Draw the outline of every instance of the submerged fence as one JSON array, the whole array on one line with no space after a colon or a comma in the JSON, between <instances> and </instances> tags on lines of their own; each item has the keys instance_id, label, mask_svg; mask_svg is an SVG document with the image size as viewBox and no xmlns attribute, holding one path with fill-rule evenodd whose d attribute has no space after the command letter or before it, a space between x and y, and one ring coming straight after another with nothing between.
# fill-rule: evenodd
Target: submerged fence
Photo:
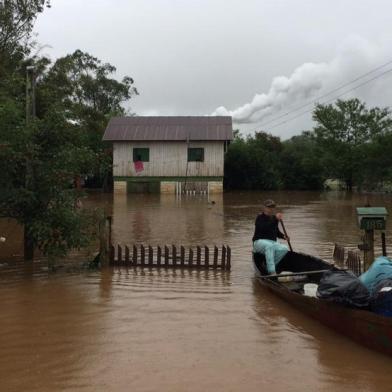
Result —
<instances>
[{"instance_id":1,"label":"submerged fence","mask_svg":"<svg viewBox=\"0 0 392 392\"><path fill-rule=\"evenodd\" d=\"M360 255L357 251L352 250L348 250L347 254L347 258L345 260L346 249L341 245L335 244L333 254L333 260L338 263L345 266L348 270L352 271L355 275L359 276L363 272L363 268Z\"/></svg>"},{"instance_id":2,"label":"submerged fence","mask_svg":"<svg viewBox=\"0 0 392 392\"><path fill-rule=\"evenodd\" d=\"M231 268L231 247L224 245L220 247L214 246L210 249L207 245L186 248L182 246L171 245L159 246L154 247L149 245L117 246L111 245L109 251L109 264L113 266L126 266L131 267L133 266L167 268L180 268L219 269L229 271Z\"/></svg>"}]
</instances>

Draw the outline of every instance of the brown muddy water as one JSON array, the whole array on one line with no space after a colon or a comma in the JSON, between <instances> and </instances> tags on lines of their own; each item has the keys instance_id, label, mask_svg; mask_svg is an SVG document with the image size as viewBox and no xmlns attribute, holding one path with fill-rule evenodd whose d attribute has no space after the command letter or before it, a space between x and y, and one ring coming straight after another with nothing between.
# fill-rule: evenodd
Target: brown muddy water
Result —
<instances>
[{"instance_id":1,"label":"brown muddy water","mask_svg":"<svg viewBox=\"0 0 392 392\"><path fill-rule=\"evenodd\" d=\"M229 244L232 248L232 273L197 271L133 269L109 269L95 272L50 274L35 267L4 267L0 269L0 391L227 391L392 391L392 359L364 348L308 318L262 289L255 280L251 262L251 245L254 217L259 212L261 200L272 197L280 204L294 248L330 260L334 241L354 247L359 243L360 233L356 226L354 206L365 204L365 196L330 193L286 193L232 193L213 197L214 205L203 197L185 197L180 200L170 196L148 195L114 197L110 195L90 197L86 204L106 207L114 216L114 242L124 244L138 243L163 244ZM10 236L1 252L15 252L17 229L3 223L1 235ZM370 196L371 205L386 205L392 212L392 196ZM387 242L392 243L390 231Z\"/></svg>"}]
</instances>

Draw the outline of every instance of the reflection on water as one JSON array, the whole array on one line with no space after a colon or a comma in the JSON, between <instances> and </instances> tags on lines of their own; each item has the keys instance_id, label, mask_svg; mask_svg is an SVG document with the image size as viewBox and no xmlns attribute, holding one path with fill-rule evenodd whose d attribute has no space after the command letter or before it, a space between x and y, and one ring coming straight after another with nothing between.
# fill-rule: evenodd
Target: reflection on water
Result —
<instances>
[{"instance_id":1,"label":"reflection on water","mask_svg":"<svg viewBox=\"0 0 392 392\"><path fill-rule=\"evenodd\" d=\"M214 196L212 201L202 197L177 198L163 195L95 196L89 199L88 204L104 206L113 214L114 241L123 244L141 243L152 244L229 244L232 248L232 272L124 268L104 270L100 272L48 276L35 266L2 269L0 276L1 311L0 316L0 368L1 390L10 391L129 391L328 391L389 391L392 379L390 372L391 359L365 349L311 320L262 289L254 278L250 260L250 239L253 233L253 221L263 199L274 198L283 208L286 226L295 249L330 259L334 241L355 247L361 235L356 226L354 206L365 204L364 197L332 193L286 193L237 193ZM392 202L388 196L372 196L369 201L374 205L384 205L392 211Z\"/></svg>"}]
</instances>

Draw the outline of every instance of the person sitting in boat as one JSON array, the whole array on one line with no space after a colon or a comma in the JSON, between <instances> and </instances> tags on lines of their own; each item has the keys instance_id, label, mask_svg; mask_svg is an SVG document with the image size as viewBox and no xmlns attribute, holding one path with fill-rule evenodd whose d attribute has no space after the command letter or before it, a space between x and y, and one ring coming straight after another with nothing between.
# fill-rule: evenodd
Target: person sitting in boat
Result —
<instances>
[{"instance_id":1,"label":"person sitting in boat","mask_svg":"<svg viewBox=\"0 0 392 392\"><path fill-rule=\"evenodd\" d=\"M254 253L260 253L264 255L266 259L267 270L269 274L276 274L276 266L288 252L288 247L277 242L277 238L289 240L278 228L279 221L283 218L280 212L276 213L276 203L272 200L269 199L264 202L263 212L257 216L255 223L255 231L252 239L253 243L253 249Z\"/></svg>"}]
</instances>

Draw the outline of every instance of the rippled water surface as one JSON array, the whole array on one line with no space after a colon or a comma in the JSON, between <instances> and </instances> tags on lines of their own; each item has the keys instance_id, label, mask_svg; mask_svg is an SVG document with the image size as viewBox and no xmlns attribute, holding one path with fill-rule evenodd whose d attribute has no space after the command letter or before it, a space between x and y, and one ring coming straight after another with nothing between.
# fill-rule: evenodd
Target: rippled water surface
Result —
<instances>
[{"instance_id":1,"label":"rippled water surface","mask_svg":"<svg viewBox=\"0 0 392 392\"><path fill-rule=\"evenodd\" d=\"M273 197L279 204L284 214L286 227L294 248L330 260L334 241L353 247L359 243L360 233L356 226L354 206L365 204L366 197L331 193L230 193L208 199L200 197L187 197L180 200L170 196L149 195L121 196L91 196L86 205L103 206L114 215L113 234L115 244L229 244L232 248L232 272L146 269L107 269L99 272L46 274L39 265L1 267L0 272L0 391L273 391L392 391L392 359L368 350L311 320L261 288L255 279L251 264L250 243L255 215L259 212L262 199ZM9 238L2 250L2 260L6 259L5 253L18 253L18 229L3 221L0 228ZM392 212L392 196L370 196L371 205L386 205Z\"/></svg>"}]
</instances>

